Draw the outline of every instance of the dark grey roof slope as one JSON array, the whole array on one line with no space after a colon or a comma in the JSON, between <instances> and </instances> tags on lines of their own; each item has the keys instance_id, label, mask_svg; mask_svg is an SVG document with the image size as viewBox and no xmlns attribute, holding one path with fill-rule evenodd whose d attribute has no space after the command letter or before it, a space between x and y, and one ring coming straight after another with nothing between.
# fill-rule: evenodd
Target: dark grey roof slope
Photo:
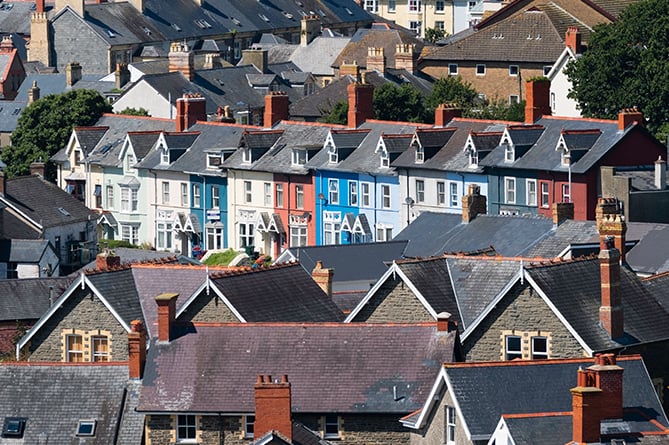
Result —
<instances>
[{"instance_id":1,"label":"dark grey roof slope","mask_svg":"<svg viewBox=\"0 0 669 445\"><path fill-rule=\"evenodd\" d=\"M462 217L458 214L423 212L408 226L397 235L394 240L409 240L405 256L410 257L426 257L439 255L445 252L470 252L493 246L496 252L505 257L521 256L553 228L552 220L542 217L504 216L496 215L479 215L467 224L462 223Z\"/></svg>"},{"instance_id":2,"label":"dark grey roof slope","mask_svg":"<svg viewBox=\"0 0 669 445\"><path fill-rule=\"evenodd\" d=\"M334 268L333 283L335 291L338 283L361 281L376 281L387 269L386 263L402 258L407 241L390 241L386 242L340 245L334 245L299 247L290 248L291 253L309 274L314 269L318 261L322 261L323 268ZM363 289L368 290L369 285Z\"/></svg>"},{"instance_id":3,"label":"dark grey roof slope","mask_svg":"<svg viewBox=\"0 0 669 445\"><path fill-rule=\"evenodd\" d=\"M15 178L7 181L5 197L1 199L8 204L15 207L41 226L47 228L95 219L95 214L80 201L55 185L37 176L25 176Z\"/></svg>"},{"instance_id":4,"label":"dark grey roof slope","mask_svg":"<svg viewBox=\"0 0 669 445\"><path fill-rule=\"evenodd\" d=\"M478 364L472 366L464 365L445 365L447 375L461 412L472 436L487 437L495 430L499 418L503 414L568 412L572 410L572 398L569 389L576 386L577 369L592 365L592 359L574 359L568 360L519 361L490 363L485 366ZM667 427L667 421L649 379L647 371L642 360L637 356L628 357L620 356L617 361L623 369L623 408L642 407L654 420Z\"/></svg>"},{"instance_id":5,"label":"dark grey roof slope","mask_svg":"<svg viewBox=\"0 0 669 445\"><path fill-rule=\"evenodd\" d=\"M669 225L662 225L646 234L626 255L626 260L635 272L641 274L655 274L669 271L669 255L667 255L669 247Z\"/></svg>"},{"instance_id":6,"label":"dark grey roof slope","mask_svg":"<svg viewBox=\"0 0 669 445\"><path fill-rule=\"evenodd\" d=\"M216 326L196 325L194 330L168 343L151 343L148 353L139 410L148 412L247 413L254 412L254 383L258 374L277 376L285 374L291 383L293 413L409 413L422 406L444 361L452 361L455 333L437 333L435 323L389 324L345 323L235 323ZM393 387L397 388L399 398L393 398ZM236 357L230 361L224 357Z\"/></svg>"},{"instance_id":7,"label":"dark grey roof slope","mask_svg":"<svg viewBox=\"0 0 669 445\"><path fill-rule=\"evenodd\" d=\"M133 280L133 273L129 267L119 271L111 271L89 274L88 278L93 285L101 294L114 310L125 322L128 326L134 320L144 320L139 298L135 284Z\"/></svg>"},{"instance_id":8,"label":"dark grey roof slope","mask_svg":"<svg viewBox=\"0 0 669 445\"><path fill-rule=\"evenodd\" d=\"M13 320L37 320L46 312L50 305L50 298L55 302L62 293L67 289L74 279L69 277L62 277L58 278L34 278L20 279L0 280L0 320L6 321Z\"/></svg>"},{"instance_id":9,"label":"dark grey roof slope","mask_svg":"<svg viewBox=\"0 0 669 445\"><path fill-rule=\"evenodd\" d=\"M654 296L660 305L669 313L669 273L666 272L645 278L642 282L648 288L650 293Z\"/></svg>"},{"instance_id":10,"label":"dark grey roof slope","mask_svg":"<svg viewBox=\"0 0 669 445\"><path fill-rule=\"evenodd\" d=\"M0 7L0 28L4 34L10 33L14 33L26 36L30 36L30 18L33 11L31 2L25 2L18 1L14 2L3 2L3 7Z\"/></svg>"},{"instance_id":11,"label":"dark grey roof slope","mask_svg":"<svg viewBox=\"0 0 669 445\"><path fill-rule=\"evenodd\" d=\"M666 312L634 273L625 268L621 268L620 285L624 317L624 327L625 337L614 341L599 323L599 308L601 304L600 266L597 258L544 265L526 265L527 273L538 285L557 310L592 350L600 351L618 347L624 345L669 339L669 313Z\"/></svg>"},{"instance_id":12,"label":"dark grey roof slope","mask_svg":"<svg viewBox=\"0 0 669 445\"><path fill-rule=\"evenodd\" d=\"M129 2L110 3L105 2L94 4L86 4L84 20L92 28L110 45L135 45L161 41L165 40L154 23L138 10Z\"/></svg>"},{"instance_id":13,"label":"dark grey roof slope","mask_svg":"<svg viewBox=\"0 0 669 445\"><path fill-rule=\"evenodd\" d=\"M33 263L39 262L44 254L50 241L44 240L33 240L11 239L7 239L5 240L0 240L0 262Z\"/></svg>"},{"instance_id":14,"label":"dark grey roof slope","mask_svg":"<svg viewBox=\"0 0 669 445\"><path fill-rule=\"evenodd\" d=\"M136 158L139 161L143 159L149 152L158 139L160 134L159 130L150 132L129 132L127 135L130 142Z\"/></svg>"},{"instance_id":15,"label":"dark grey roof slope","mask_svg":"<svg viewBox=\"0 0 669 445\"><path fill-rule=\"evenodd\" d=\"M258 269L250 271L233 271L212 276L212 282L247 322L332 322L344 320L343 314L334 303L315 282L309 274L296 263L272 267L268 269Z\"/></svg>"},{"instance_id":16,"label":"dark grey roof slope","mask_svg":"<svg viewBox=\"0 0 669 445\"><path fill-rule=\"evenodd\" d=\"M595 221L582 221L566 220L557 227L551 230L533 246L524 253L524 256L531 257L553 258L562 254L567 248L571 246L574 253L578 250L580 252L574 256L590 253L591 252L585 252L578 246L597 244L597 252L599 248L599 235Z\"/></svg>"},{"instance_id":17,"label":"dark grey roof slope","mask_svg":"<svg viewBox=\"0 0 669 445\"><path fill-rule=\"evenodd\" d=\"M505 417L505 422L515 445L533 445L539 443L546 445L564 445L572 430L572 424L573 420L572 416L564 415L554 415L544 414L540 416L516 417Z\"/></svg>"},{"instance_id":18,"label":"dark grey roof slope","mask_svg":"<svg viewBox=\"0 0 669 445\"><path fill-rule=\"evenodd\" d=\"M126 384L128 380L128 364L44 364L4 363L0 368L0 418L19 417L26 418L23 439L7 438L0 439L1 444L28 443L40 444L40 435L45 432L49 443L64 444L84 442L88 444L107 445L115 444L119 427L119 417L124 409ZM94 436L80 440L76 435L79 420L96 420ZM141 429L126 437L141 438Z\"/></svg>"}]
</instances>

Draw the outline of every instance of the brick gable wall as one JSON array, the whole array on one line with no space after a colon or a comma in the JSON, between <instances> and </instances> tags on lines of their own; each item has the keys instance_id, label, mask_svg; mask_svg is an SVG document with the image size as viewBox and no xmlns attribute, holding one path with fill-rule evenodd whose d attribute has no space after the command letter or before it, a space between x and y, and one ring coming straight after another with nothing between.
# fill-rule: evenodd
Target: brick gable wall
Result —
<instances>
[{"instance_id":1,"label":"brick gable wall","mask_svg":"<svg viewBox=\"0 0 669 445\"><path fill-rule=\"evenodd\" d=\"M55 312L52 316L31 339L27 348L23 349L22 354L28 354L27 361L53 361L58 362L62 361L64 348L63 335L63 330L90 331L102 330L107 331L111 334L109 339L110 351L110 361L124 361L128 359L128 349L127 332L102 301L87 288L82 290L79 286L64 304L62 308Z\"/></svg>"},{"instance_id":2,"label":"brick gable wall","mask_svg":"<svg viewBox=\"0 0 669 445\"><path fill-rule=\"evenodd\" d=\"M571 358L584 356L584 350L563 324L533 289L527 285L518 284L511 290L467 339L463 343L463 348L466 354L466 361L495 361L503 359L504 346L502 332L514 330L515 335L520 335L524 332L539 332L543 335L550 337L549 358Z\"/></svg>"},{"instance_id":3,"label":"brick gable wall","mask_svg":"<svg viewBox=\"0 0 669 445\"><path fill-rule=\"evenodd\" d=\"M358 322L370 322L374 323L395 322L428 322L434 320L427 310L403 281L398 278L394 280L390 276L387 281L382 285L372 297L368 304L360 311L353 321Z\"/></svg>"}]
</instances>

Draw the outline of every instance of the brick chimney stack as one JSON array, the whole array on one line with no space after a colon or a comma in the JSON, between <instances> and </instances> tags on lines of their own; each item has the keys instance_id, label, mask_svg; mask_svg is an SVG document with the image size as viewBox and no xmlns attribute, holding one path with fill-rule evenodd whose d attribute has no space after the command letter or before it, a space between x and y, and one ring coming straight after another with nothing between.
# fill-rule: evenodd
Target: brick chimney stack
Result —
<instances>
[{"instance_id":1,"label":"brick chimney stack","mask_svg":"<svg viewBox=\"0 0 669 445\"><path fill-rule=\"evenodd\" d=\"M442 312L437 315L437 321L436 325L437 327L437 332L451 332L457 330L457 322L452 319L452 314L448 312Z\"/></svg>"},{"instance_id":2,"label":"brick chimney stack","mask_svg":"<svg viewBox=\"0 0 669 445\"><path fill-rule=\"evenodd\" d=\"M30 169L30 175L36 175L42 178L46 177L45 176L45 163L40 161L35 161L37 162L32 162L29 167Z\"/></svg>"},{"instance_id":3,"label":"brick chimney stack","mask_svg":"<svg viewBox=\"0 0 669 445\"><path fill-rule=\"evenodd\" d=\"M128 357L129 379L141 379L142 377L146 359L146 332L141 321L139 320L133 320L131 323L131 331L128 335Z\"/></svg>"},{"instance_id":4,"label":"brick chimney stack","mask_svg":"<svg viewBox=\"0 0 669 445\"><path fill-rule=\"evenodd\" d=\"M36 0L35 5L35 12L38 13L44 13L45 11L45 0Z\"/></svg>"},{"instance_id":5,"label":"brick chimney stack","mask_svg":"<svg viewBox=\"0 0 669 445\"><path fill-rule=\"evenodd\" d=\"M206 106L206 99L198 94L185 94L176 100L176 131L181 132L186 131L189 127L193 125L198 121L207 121Z\"/></svg>"},{"instance_id":6,"label":"brick chimney stack","mask_svg":"<svg viewBox=\"0 0 669 445\"><path fill-rule=\"evenodd\" d=\"M171 339L172 326L174 322L176 313L176 301L179 294L175 293L164 293L155 297L158 308L158 342L169 342Z\"/></svg>"},{"instance_id":7,"label":"brick chimney stack","mask_svg":"<svg viewBox=\"0 0 669 445\"><path fill-rule=\"evenodd\" d=\"M347 85L348 97L348 103L349 107L348 112L348 128L357 128L368 119L374 118L373 97L374 86L370 84L355 82Z\"/></svg>"},{"instance_id":8,"label":"brick chimney stack","mask_svg":"<svg viewBox=\"0 0 669 445\"><path fill-rule=\"evenodd\" d=\"M453 103L449 104L441 103L435 110L435 127L445 127L453 118L462 116L462 111L457 105Z\"/></svg>"},{"instance_id":9,"label":"brick chimney stack","mask_svg":"<svg viewBox=\"0 0 669 445\"><path fill-rule=\"evenodd\" d=\"M395 58L395 69L405 69L411 73L416 73L416 67L417 55L415 52L415 44L402 43L396 45Z\"/></svg>"},{"instance_id":10,"label":"brick chimney stack","mask_svg":"<svg viewBox=\"0 0 669 445\"><path fill-rule=\"evenodd\" d=\"M306 46L312 41L320 34L321 30L321 21L319 15L307 15L302 18L301 25L300 46Z\"/></svg>"},{"instance_id":11,"label":"brick chimney stack","mask_svg":"<svg viewBox=\"0 0 669 445\"><path fill-rule=\"evenodd\" d=\"M268 53L267 49L246 49L242 51L242 60L240 65L246 65L250 64L255 66L262 74L268 74Z\"/></svg>"},{"instance_id":12,"label":"brick chimney stack","mask_svg":"<svg viewBox=\"0 0 669 445\"><path fill-rule=\"evenodd\" d=\"M171 43L168 55L169 67L168 69L170 73L180 71L188 80L192 81L195 75L194 62L194 53L187 43L178 42Z\"/></svg>"},{"instance_id":13,"label":"brick chimney stack","mask_svg":"<svg viewBox=\"0 0 669 445\"><path fill-rule=\"evenodd\" d=\"M577 27L568 27L565 36L565 43L566 47L570 48L575 54L582 54L581 33Z\"/></svg>"},{"instance_id":14,"label":"brick chimney stack","mask_svg":"<svg viewBox=\"0 0 669 445\"><path fill-rule=\"evenodd\" d=\"M127 63L117 63L115 73L115 88L120 89L124 86L129 82L130 82L131 76Z\"/></svg>"},{"instance_id":15,"label":"brick chimney stack","mask_svg":"<svg viewBox=\"0 0 669 445\"><path fill-rule=\"evenodd\" d=\"M551 115L550 98L550 81L546 78L539 78L541 79L529 80L526 83L526 95L525 118L525 124L532 124L543 115Z\"/></svg>"},{"instance_id":16,"label":"brick chimney stack","mask_svg":"<svg viewBox=\"0 0 669 445\"><path fill-rule=\"evenodd\" d=\"M616 364L615 355L611 354L605 354L595 356L595 364L585 370L579 369L577 377L577 387L571 389L572 397L572 408L573 434L572 441L578 444L595 443L600 443L601 421L605 419L622 419L623 385L622 377L623 369Z\"/></svg>"},{"instance_id":17,"label":"brick chimney stack","mask_svg":"<svg viewBox=\"0 0 669 445\"><path fill-rule=\"evenodd\" d=\"M366 70L369 71L375 70L381 73L385 72L386 65L386 61L385 52L383 47L369 47L366 62Z\"/></svg>"},{"instance_id":18,"label":"brick chimney stack","mask_svg":"<svg viewBox=\"0 0 669 445\"><path fill-rule=\"evenodd\" d=\"M480 194L480 186L475 184L470 184L468 188L468 193L462 197L462 222L466 224L475 219L478 214L487 214L487 200L486 196Z\"/></svg>"},{"instance_id":19,"label":"brick chimney stack","mask_svg":"<svg viewBox=\"0 0 669 445\"><path fill-rule=\"evenodd\" d=\"M39 100L40 96L40 89L37 85L37 83L35 79L32 86L28 92L28 104L31 104L36 101Z\"/></svg>"},{"instance_id":20,"label":"brick chimney stack","mask_svg":"<svg viewBox=\"0 0 669 445\"><path fill-rule=\"evenodd\" d=\"M77 62L72 62L66 65L66 86L71 87L79 81L82 77L82 69L81 65Z\"/></svg>"},{"instance_id":21,"label":"brick chimney stack","mask_svg":"<svg viewBox=\"0 0 669 445\"><path fill-rule=\"evenodd\" d=\"M96 255L96 268L99 270L104 271L112 269L118 267L120 267L121 263L120 257L110 250L106 249L102 252Z\"/></svg>"},{"instance_id":22,"label":"brick chimney stack","mask_svg":"<svg viewBox=\"0 0 669 445\"><path fill-rule=\"evenodd\" d=\"M264 124L264 128L271 128L276 123L282 120L288 119L290 117L289 108L289 98L286 92L280 91L270 91L265 97Z\"/></svg>"},{"instance_id":23,"label":"brick chimney stack","mask_svg":"<svg viewBox=\"0 0 669 445\"><path fill-rule=\"evenodd\" d=\"M596 210L596 221L597 227L600 237L600 251L606 249L606 241L607 237L613 237L614 245L618 251L620 256L620 261L624 264L626 255L625 238L627 228L623 212L619 202L616 198L598 198Z\"/></svg>"},{"instance_id":24,"label":"brick chimney stack","mask_svg":"<svg viewBox=\"0 0 669 445\"><path fill-rule=\"evenodd\" d=\"M255 407L254 440L257 440L270 431L276 431L292 442L291 396L291 386L286 375L283 375L280 381L273 382L270 375L258 375L255 387Z\"/></svg>"},{"instance_id":25,"label":"brick chimney stack","mask_svg":"<svg viewBox=\"0 0 669 445\"><path fill-rule=\"evenodd\" d=\"M599 310L599 315L600 323L613 340L624 336L624 327L623 310L620 286L620 277L621 271L619 250L614 247L612 239L608 238L606 242L606 248L599 253L601 288L601 302Z\"/></svg>"},{"instance_id":26,"label":"brick chimney stack","mask_svg":"<svg viewBox=\"0 0 669 445\"><path fill-rule=\"evenodd\" d=\"M643 113L636 108L638 107L633 107L631 108L626 108L621 110L618 115L618 128L620 132L626 129L626 128L634 123L636 123L640 125L644 125Z\"/></svg>"},{"instance_id":27,"label":"brick chimney stack","mask_svg":"<svg viewBox=\"0 0 669 445\"><path fill-rule=\"evenodd\" d=\"M333 294L333 283L334 269L330 268L323 268L323 264L320 259L316 264L316 265L312 272L312 278L325 293L331 298Z\"/></svg>"},{"instance_id":28,"label":"brick chimney stack","mask_svg":"<svg viewBox=\"0 0 669 445\"><path fill-rule=\"evenodd\" d=\"M574 204L571 202L558 202L553 203L552 212L553 225L557 226L561 224L565 221L574 219Z\"/></svg>"},{"instance_id":29,"label":"brick chimney stack","mask_svg":"<svg viewBox=\"0 0 669 445\"><path fill-rule=\"evenodd\" d=\"M339 69L339 78L349 75L353 77L356 82L360 81L360 68L355 60L351 63L342 63Z\"/></svg>"}]
</instances>

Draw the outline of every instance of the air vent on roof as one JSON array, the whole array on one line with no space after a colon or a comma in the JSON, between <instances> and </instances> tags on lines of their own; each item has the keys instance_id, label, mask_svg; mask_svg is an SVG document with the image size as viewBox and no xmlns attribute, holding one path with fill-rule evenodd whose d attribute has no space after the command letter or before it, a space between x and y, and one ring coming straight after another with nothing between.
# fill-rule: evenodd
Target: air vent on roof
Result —
<instances>
[{"instance_id":1,"label":"air vent on roof","mask_svg":"<svg viewBox=\"0 0 669 445\"><path fill-rule=\"evenodd\" d=\"M352 16L353 14L353 13L347 6L345 9L348 14Z\"/></svg>"},{"instance_id":2,"label":"air vent on roof","mask_svg":"<svg viewBox=\"0 0 669 445\"><path fill-rule=\"evenodd\" d=\"M298 6L303 7L303 2L299 1L294 2L298 5Z\"/></svg>"},{"instance_id":3,"label":"air vent on roof","mask_svg":"<svg viewBox=\"0 0 669 445\"><path fill-rule=\"evenodd\" d=\"M171 25L176 31L181 32L182 30L180 26L174 23L174 24Z\"/></svg>"},{"instance_id":4,"label":"air vent on roof","mask_svg":"<svg viewBox=\"0 0 669 445\"><path fill-rule=\"evenodd\" d=\"M196 23L197 27L198 25L201 29L205 29L206 27L202 21L198 19L193 21Z\"/></svg>"},{"instance_id":5,"label":"air vent on roof","mask_svg":"<svg viewBox=\"0 0 669 445\"><path fill-rule=\"evenodd\" d=\"M146 27L142 27L143 31L146 35L150 35L152 34L151 30Z\"/></svg>"},{"instance_id":6,"label":"air vent on roof","mask_svg":"<svg viewBox=\"0 0 669 445\"><path fill-rule=\"evenodd\" d=\"M258 14L262 20L266 21L264 22L268 22L270 21L268 17L266 15L262 14Z\"/></svg>"},{"instance_id":7,"label":"air vent on roof","mask_svg":"<svg viewBox=\"0 0 669 445\"><path fill-rule=\"evenodd\" d=\"M61 207L60 208L59 206L58 211L61 213L66 216L71 216L71 214L65 209Z\"/></svg>"},{"instance_id":8,"label":"air vent on roof","mask_svg":"<svg viewBox=\"0 0 669 445\"><path fill-rule=\"evenodd\" d=\"M282 11L282 14L286 17L290 19L293 19L293 15L292 14L287 12L288 11Z\"/></svg>"},{"instance_id":9,"label":"air vent on roof","mask_svg":"<svg viewBox=\"0 0 669 445\"><path fill-rule=\"evenodd\" d=\"M110 38L112 38L116 37L116 35L112 30L108 29L105 30L107 34Z\"/></svg>"},{"instance_id":10,"label":"air vent on roof","mask_svg":"<svg viewBox=\"0 0 669 445\"><path fill-rule=\"evenodd\" d=\"M327 16L325 12L321 9L319 7L318 12L322 17L326 17Z\"/></svg>"},{"instance_id":11,"label":"air vent on roof","mask_svg":"<svg viewBox=\"0 0 669 445\"><path fill-rule=\"evenodd\" d=\"M241 26L241 22L237 19L233 17L231 19L233 23L234 23L239 26Z\"/></svg>"},{"instance_id":12,"label":"air vent on roof","mask_svg":"<svg viewBox=\"0 0 669 445\"><path fill-rule=\"evenodd\" d=\"M21 109L19 108L17 108L13 110L12 114L15 115L19 115L21 113ZM0 109L1 111L1 107Z\"/></svg>"}]
</instances>

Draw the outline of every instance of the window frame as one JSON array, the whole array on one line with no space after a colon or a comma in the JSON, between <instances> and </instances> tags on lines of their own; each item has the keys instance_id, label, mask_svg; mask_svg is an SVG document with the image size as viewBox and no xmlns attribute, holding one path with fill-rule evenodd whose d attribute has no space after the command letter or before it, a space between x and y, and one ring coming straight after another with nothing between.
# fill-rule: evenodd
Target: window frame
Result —
<instances>
[{"instance_id":1,"label":"window frame","mask_svg":"<svg viewBox=\"0 0 669 445\"><path fill-rule=\"evenodd\" d=\"M540 181L541 204L542 209L543 208L549 208L550 206L550 192L549 183L545 181Z\"/></svg>"},{"instance_id":2,"label":"window frame","mask_svg":"<svg viewBox=\"0 0 669 445\"><path fill-rule=\"evenodd\" d=\"M340 438L340 420L339 416L333 415L325 415L322 420L323 424L323 439L335 439ZM333 425L337 431L333 432L328 432L328 427L333 427Z\"/></svg>"},{"instance_id":3,"label":"window frame","mask_svg":"<svg viewBox=\"0 0 669 445\"><path fill-rule=\"evenodd\" d=\"M414 32L418 35L420 35L422 31L422 21L420 20L409 20L409 24L408 28L412 31Z\"/></svg>"},{"instance_id":4,"label":"window frame","mask_svg":"<svg viewBox=\"0 0 669 445\"><path fill-rule=\"evenodd\" d=\"M161 185L162 199L161 204L166 205L170 203L170 185L169 181L162 181Z\"/></svg>"},{"instance_id":5,"label":"window frame","mask_svg":"<svg viewBox=\"0 0 669 445\"><path fill-rule=\"evenodd\" d=\"M220 190L218 186L217 185L213 185L212 187L211 185L211 197L212 209L219 209L220 207Z\"/></svg>"},{"instance_id":6,"label":"window frame","mask_svg":"<svg viewBox=\"0 0 669 445\"><path fill-rule=\"evenodd\" d=\"M253 415L246 415L248 416L244 416L244 438L253 438L254 436L254 432L255 416Z\"/></svg>"},{"instance_id":7,"label":"window frame","mask_svg":"<svg viewBox=\"0 0 669 445\"><path fill-rule=\"evenodd\" d=\"M352 206L357 206L358 204L358 185L357 181L353 180L352 181L348 181L349 197L349 205Z\"/></svg>"},{"instance_id":8,"label":"window frame","mask_svg":"<svg viewBox=\"0 0 669 445\"><path fill-rule=\"evenodd\" d=\"M302 247L308 245L308 227L305 225L294 225L290 227L290 247Z\"/></svg>"},{"instance_id":9,"label":"window frame","mask_svg":"<svg viewBox=\"0 0 669 445\"><path fill-rule=\"evenodd\" d=\"M90 337L91 353L91 362L109 362L111 357L110 356L110 344L109 337L105 335L93 335ZM99 348L99 344L104 344L105 347L103 352Z\"/></svg>"},{"instance_id":10,"label":"window frame","mask_svg":"<svg viewBox=\"0 0 669 445\"><path fill-rule=\"evenodd\" d=\"M84 341L83 335L79 334L66 334L66 362L71 363L84 363ZM71 339L78 339L79 341L80 349L73 349L73 343L71 343ZM72 360L72 356L73 354L77 355L81 360Z\"/></svg>"},{"instance_id":11,"label":"window frame","mask_svg":"<svg viewBox=\"0 0 669 445\"><path fill-rule=\"evenodd\" d=\"M107 185L106 188L106 199L107 209L112 210L114 209L114 186L112 185Z\"/></svg>"},{"instance_id":12,"label":"window frame","mask_svg":"<svg viewBox=\"0 0 669 445\"><path fill-rule=\"evenodd\" d=\"M531 359L534 360L549 359L549 341L548 337L544 336L532 336L530 340L531 340ZM545 343L545 350L541 351L537 351L535 347L535 340L543 340Z\"/></svg>"},{"instance_id":13,"label":"window frame","mask_svg":"<svg viewBox=\"0 0 669 445\"><path fill-rule=\"evenodd\" d=\"M291 154L291 162L293 166L305 166L308 161L308 154L307 150L298 149L294 147Z\"/></svg>"},{"instance_id":14,"label":"window frame","mask_svg":"<svg viewBox=\"0 0 669 445\"><path fill-rule=\"evenodd\" d=\"M382 209L390 209L391 207L391 189L389 184L381 184L381 194L382 198L381 201L381 205Z\"/></svg>"},{"instance_id":15,"label":"window frame","mask_svg":"<svg viewBox=\"0 0 669 445\"><path fill-rule=\"evenodd\" d=\"M459 69L459 67L457 63L449 63L448 66L448 74L449 76L453 76L458 75Z\"/></svg>"},{"instance_id":16,"label":"window frame","mask_svg":"<svg viewBox=\"0 0 669 445\"><path fill-rule=\"evenodd\" d=\"M139 229L137 225L131 224L122 224L120 232L121 232L121 239L128 242L133 245L137 245L139 242L139 235L138 233ZM128 236L126 237L125 231L128 230Z\"/></svg>"},{"instance_id":17,"label":"window frame","mask_svg":"<svg viewBox=\"0 0 669 445\"><path fill-rule=\"evenodd\" d=\"M509 361L517 359L523 359L522 350L522 337L518 335L506 335L504 338L505 356L505 360ZM511 349L510 344L510 340L518 340L518 349Z\"/></svg>"},{"instance_id":18,"label":"window frame","mask_svg":"<svg viewBox=\"0 0 669 445\"><path fill-rule=\"evenodd\" d=\"M504 204L516 204L517 198L517 185L515 177L504 177ZM510 194L512 194L512 198L510 198Z\"/></svg>"},{"instance_id":19,"label":"window frame","mask_svg":"<svg viewBox=\"0 0 669 445\"><path fill-rule=\"evenodd\" d=\"M456 412L455 407L446 404L445 409L445 444L450 445L455 444L456 424Z\"/></svg>"},{"instance_id":20,"label":"window frame","mask_svg":"<svg viewBox=\"0 0 669 445\"><path fill-rule=\"evenodd\" d=\"M339 203L339 179L328 178L328 203L338 205Z\"/></svg>"},{"instance_id":21,"label":"window frame","mask_svg":"<svg viewBox=\"0 0 669 445\"><path fill-rule=\"evenodd\" d=\"M567 203L571 203L572 201L571 193L570 188L570 184L562 184L561 186L562 198L562 202Z\"/></svg>"},{"instance_id":22,"label":"window frame","mask_svg":"<svg viewBox=\"0 0 669 445\"><path fill-rule=\"evenodd\" d=\"M253 194L252 193L252 181L245 180L244 183L244 203L251 203Z\"/></svg>"},{"instance_id":23,"label":"window frame","mask_svg":"<svg viewBox=\"0 0 669 445\"><path fill-rule=\"evenodd\" d=\"M209 250L219 250L224 247L223 238L223 226L219 224L206 224L205 227L205 234L207 242L206 247Z\"/></svg>"},{"instance_id":24,"label":"window frame","mask_svg":"<svg viewBox=\"0 0 669 445\"><path fill-rule=\"evenodd\" d=\"M445 1L443 0L435 0L435 4L434 9L435 7L435 13L441 14L445 12Z\"/></svg>"},{"instance_id":25,"label":"window frame","mask_svg":"<svg viewBox=\"0 0 669 445\"><path fill-rule=\"evenodd\" d=\"M180 184L181 190L181 206L184 207L189 207L189 202L188 183L183 182Z\"/></svg>"},{"instance_id":26,"label":"window frame","mask_svg":"<svg viewBox=\"0 0 669 445\"><path fill-rule=\"evenodd\" d=\"M324 232L323 241L323 245L335 245L340 244L341 234L341 224L337 222L328 221L330 222L324 222L323 227L323 234Z\"/></svg>"},{"instance_id":27,"label":"window frame","mask_svg":"<svg viewBox=\"0 0 669 445\"><path fill-rule=\"evenodd\" d=\"M378 0L364 0L363 9L369 12L376 13L378 13Z\"/></svg>"},{"instance_id":28,"label":"window frame","mask_svg":"<svg viewBox=\"0 0 669 445\"><path fill-rule=\"evenodd\" d=\"M239 246L242 248L249 246L255 246L255 227L254 223L248 222L243 222L239 224L238 233Z\"/></svg>"},{"instance_id":29,"label":"window frame","mask_svg":"<svg viewBox=\"0 0 669 445\"><path fill-rule=\"evenodd\" d=\"M475 70L476 76L485 76L486 74L486 64L476 64L476 66Z\"/></svg>"},{"instance_id":30,"label":"window frame","mask_svg":"<svg viewBox=\"0 0 669 445\"><path fill-rule=\"evenodd\" d=\"M445 182L443 181L437 181L436 185L437 191L437 205L446 205L446 191Z\"/></svg>"},{"instance_id":31,"label":"window frame","mask_svg":"<svg viewBox=\"0 0 669 445\"><path fill-rule=\"evenodd\" d=\"M269 182L265 182L263 183L264 195L264 205L267 207L272 207L272 190L271 183Z\"/></svg>"},{"instance_id":32,"label":"window frame","mask_svg":"<svg viewBox=\"0 0 669 445\"><path fill-rule=\"evenodd\" d=\"M509 95L509 105L511 105L518 104L520 100L518 95Z\"/></svg>"},{"instance_id":33,"label":"window frame","mask_svg":"<svg viewBox=\"0 0 669 445\"><path fill-rule=\"evenodd\" d=\"M391 13L395 13L397 7L396 0L388 0L388 6L387 4L388 12Z\"/></svg>"},{"instance_id":34,"label":"window frame","mask_svg":"<svg viewBox=\"0 0 669 445\"><path fill-rule=\"evenodd\" d=\"M421 179L416 179L415 181L416 199L416 203L421 203L425 202L425 181Z\"/></svg>"},{"instance_id":35,"label":"window frame","mask_svg":"<svg viewBox=\"0 0 669 445\"><path fill-rule=\"evenodd\" d=\"M250 164L252 161L251 150L248 148L243 148L242 151L242 163L246 164Z\"/></svg>"},{"instance_id":36,"label":"window frame","mask_svg":"<svg viewBox=\"0 0 669 445\"><path fill-rule=\"evenodd\" d=\"M96 430L96 420L92 419L83 419L78 421L76 433L76 436L81 437L94 437ZM90 431L86 430L82 430L82 428L90 428Z\"/></svg>"},{"instance_id":37,"label":"window frame","mask_svg":"<svg viewBox=\"0 0 669 445\"><path fill-rule=\"evenodd\" d=\"M367 182L361 182L360 184L361 206L364 207L371 207L371 184Z\"/></svg>"},{"instance_id":38,"label":"window frame","mask_svg":"<svg viewBox=\"0 0 669 445\"><path fill-rule=\"evenodd\" d=\"M513 77L517 77L519 75L520 71L519 66L517 65L509 65L509 76Z\"/></svg>"},{"instance_id":39,"label":"window frame","mask_svg":"<svg viewBox=\"0 0 669 445\"><path fill-rule=\"evenodd\" d=\"M197 416L193 415L177 415L176 424L176 443L196 443L197 439Z\"/></svg>"},{"instance_id":40,"label":"window frame","mask_svg":"<svg viewBox=\"0 0 669 445\"><path fill-rule=\"evenodd\" d=\"M526 179L526 205L530 207L537 207L538 203L537 184L537 179ZM531 190L533 186L533 191Z\"/></svg>"},{"instance_id":41,"label":"window frame","mask_svg":"<svg viewBox=\"0 0 669 445\"><path fill-rule=\"evenodd\" d=\"M304 187L301 185L295 185L295 203L296 209L304 209Z\"/></svg>"},{"instance_id":42,"label":"window frame","mask_svg":"<svg viewBox=\"0 0 669 445\"><path fill-rule=\"evenodd\" d=\"M275 186L275 193L276 207L279 208L283 208L284 206L284 193L283 184L278 182Z\"/></svg>"},{"instance_id":43,"label":"window frame","mask_svg":"<svg viewBox=\"0 0 669 445\"><path fill-rule=\"evenodd\" d=\"M192 206L195 208L200 208L201 206L201 188L200 184L193 184L192 191Z\"/></svg>"},{"instance_id":44,"label":"window frame","mask_svg":"<svg viewBox=\"0 0 669 445\"><path fill-rule=\"evenodd\" d=\"M407 4L408 12L411 13L420 13L422 10L422 0L408 0Z\"/></svg>"},{"instance_id":45,"label":"window frame","mask_svg":"<svg viewBox=\"0 0 669 445\"><path fill-rule=\"evenodd\" d=\"M173 230L173 225L172 221L163 220L161 221L156 221L156 249L170 250L174 247L172 234Z\"/></svg>"}]
</instances>

